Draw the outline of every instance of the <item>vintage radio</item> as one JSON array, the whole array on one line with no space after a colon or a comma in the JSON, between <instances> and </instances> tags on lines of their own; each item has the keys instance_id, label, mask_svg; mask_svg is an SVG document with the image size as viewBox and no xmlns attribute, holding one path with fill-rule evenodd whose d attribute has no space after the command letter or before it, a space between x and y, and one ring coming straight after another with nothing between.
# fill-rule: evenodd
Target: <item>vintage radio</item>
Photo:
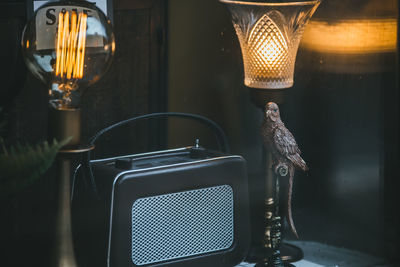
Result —
<instances>
[{"instance_id":1,"label":"vintage radio","mask_svg":"<svg viewBox=\"0 0 400 267\"><path fill-rule=\"evenodd\" d=\"M173 266L233 266L241 261L245 256L249 246L249 216L247 179L245 162L242 157L224 154L194 147L185 148L128 156L98 160L92 162L94 176L97 187L97 195L93 193L90 186L76 180L73 205L73 224L76 253L79 261L85 266Z\"/></svg>"},{"instance_id":2,"label":"vintage radio","mask_svg":"<svg viewBox=\"0 0 400 267\"><path fill-rule=\"evenodd\" d=\"M78 168L73 191L72 214L75 250L78 262L81 266L111 267L134 266L219 266L233 266L241 262L245 257L250 245L248 187L245 161L242 157L209 150L196 146L169 150L90 161L94 181L90 181L82 168Z\"/></svg>"}]
</instances>

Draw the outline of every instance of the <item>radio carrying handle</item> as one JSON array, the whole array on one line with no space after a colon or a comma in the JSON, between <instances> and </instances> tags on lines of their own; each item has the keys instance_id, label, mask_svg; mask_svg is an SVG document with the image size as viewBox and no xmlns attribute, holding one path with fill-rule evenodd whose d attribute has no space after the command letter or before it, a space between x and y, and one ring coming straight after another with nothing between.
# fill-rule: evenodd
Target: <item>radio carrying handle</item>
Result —
<instances>
[{"instance_id":1,"label":"radio carrying handle","mask_svg":"<svg viewBox=\"0 0 400 267\"><path fill-rule=\"evenodd\" d=\"M94 145L97 139L107 132L113 129L126 124L143 120L151 119L156 118L162 118L173 117L186 118L194 120L201 122L206 125L213 130L216 135L219 147L220 150L225 153L229 153L229 146L226 135L220 126L213 121L203 116L195 114L184 113L176 112L163 112L159 113L152 113L135 117L125 120L119 122L109 126L101 130L91 137L89 143L90 146Z\"/></svg>"},{"instance_id":2,"label":"radio carrying handle","mask_svg":"<svg viewBox=\"0 0 400 267\"><path fill-rule=\"evenodd\" d=\"M219 148L221 152L228 153L230 152L228 141L225 133L220 126L213 121L203 116L195 114L184 113L176 112L163 112L159 113L152 113L135 117L130 118L126 120L121 121L111 125L101 130L91 137L89 141L89 146L93 146L99 137L113 129L129 123L131 123L149 119L174 117L191 119L202 123L207 126L212 130L213 130L216 136ZM90 161L91 159L91 151L88 151L86 160L83 161L82 166L88 174L90 183L95 194L98 196L97 192L97 188L92 169ZM73 181L75 183L75 173ZM73 197L73 194L71 194L71 201ZM71 186L74 188L74 185Z\"/></svg>"}]
</instances>

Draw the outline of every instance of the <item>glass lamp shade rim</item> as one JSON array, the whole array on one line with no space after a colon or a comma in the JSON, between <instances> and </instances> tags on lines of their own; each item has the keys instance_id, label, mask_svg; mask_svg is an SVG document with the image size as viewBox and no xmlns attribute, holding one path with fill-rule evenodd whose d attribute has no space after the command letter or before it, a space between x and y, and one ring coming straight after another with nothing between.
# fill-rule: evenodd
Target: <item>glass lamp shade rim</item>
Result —
<instances>
[{"instance_id":1,"label":"glass lamp shade rim","mask_svg":"<svg viewBox=\"0 0 400 267\"><path fill-rule=\"evenodd\" d=\"M314 5L318 4L322 1L320 0L302 1L288 2L251 2L245 1L227 0L219 0L221 3L237 5L252 6L297 6Z\"/></svg>"},{"instance_id":2,"label":"glass lamp shade rim","mask_svg":"<svg viewBox=\"0 0 400 267\"><path fill-rule=\"evenodd\" d=\"M278 90L290 88L294 85L294 80L292 79L283 82L279 81L270 80L258 81L253 81L253 80L249 78L245 78L244 81L245 86L256 89L267 90Z\"/></svg>"}]
</instances>

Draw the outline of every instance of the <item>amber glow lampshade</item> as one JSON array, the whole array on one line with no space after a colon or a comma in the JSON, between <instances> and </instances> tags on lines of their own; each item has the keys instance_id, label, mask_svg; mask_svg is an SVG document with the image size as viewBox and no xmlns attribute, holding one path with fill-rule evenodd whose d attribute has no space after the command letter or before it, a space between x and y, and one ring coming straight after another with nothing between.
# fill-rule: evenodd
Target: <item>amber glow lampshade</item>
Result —
<instances>
[{"instance_id":1,"label":"amber glow lampshade","mask_svg":"<svg viewBox=\"0 0 400 267\"><path fill-rule=\"evenodd\" d=\"M253 2L241 1L219 0L228 6L232 16L232 21L240 43L243 57L245 76L244 82L246 86L254 88L271 89L279 89L291 87L293 83L295 61L298 48L303 31L307 23L317 8L321 0L298 2L281 2L277 3L265 2Z\"/></svg>"}]
</instances>

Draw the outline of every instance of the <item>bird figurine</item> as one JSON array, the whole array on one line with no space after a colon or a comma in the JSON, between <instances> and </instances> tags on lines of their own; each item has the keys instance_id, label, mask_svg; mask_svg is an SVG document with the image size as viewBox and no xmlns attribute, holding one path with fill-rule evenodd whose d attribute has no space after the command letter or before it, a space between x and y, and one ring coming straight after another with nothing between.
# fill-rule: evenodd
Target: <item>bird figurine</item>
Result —
<instances>
[{"instance_id":1,"label":"bird figurine","mask_svg":"<svg viewBox=\"0 0 400 267\"><path fill-rule=\"evenodd\" d=\"M287 166L289 177L287 191L287 195L286 218L290 228L294 235L298 238L298 235L293 221L291 209L291 202L293 186L294 169L299 169L305 171L309 170L306 163L300 156L301 152L292 134L285 126L281 119L278 105L273 102L266 103L264 118L261 129L261 134L265 148L272 154L274 170L277 175L281 167Z\"/></svg>"}]
</instances>

